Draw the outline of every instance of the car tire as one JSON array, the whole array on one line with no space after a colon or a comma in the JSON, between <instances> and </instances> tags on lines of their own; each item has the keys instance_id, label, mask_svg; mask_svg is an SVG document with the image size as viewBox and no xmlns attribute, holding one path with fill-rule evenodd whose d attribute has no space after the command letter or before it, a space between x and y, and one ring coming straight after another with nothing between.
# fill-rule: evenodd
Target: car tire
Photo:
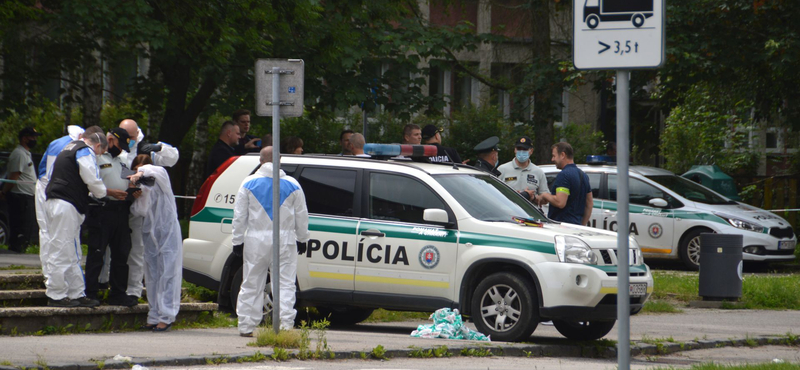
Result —
<instances>
[{"instance_id":1,"label":"car tire","mask_svg":"<svg viewBox=\"0 0 800 370\"><path fill-rule=\"evenodd\" d=\"M553 323L556 329L565 337L571 340L596 340L601 338L608 334L613 328L616 321L591 321L583 322L563 320L553 320Z\"/></svg>"},{"instance_id":2,"label":"car tire","mask_svg":"<svg viewBox=\"0 0 800 370\"><path fill-rule=\"evenodd\" d=\"M4 220L0 219L0 245L4 245L8 246L10 241L10 229L8 225Z\"/></svg>"},{"instance_id":3,"label":"car tire","mask_svg":"<svg viewBox=\"0 0 800 370\"><path fill-rule=\"evenodd\" d=\"M680 242L679 249L679 256L685 267L693 271L698 271L700 264L699 257L700 259L700 234L713 232L714 231L704 228L696 228L683 235Z\"/></svg>"},{"instance_id":4,"label":"car tire","mask_svg":"<svg viewBox=\"0 0 800 370\"><path fill-rule=\"evenodd\" d=\"M334 308L328 307L316 307L322 317L330 321L331 325L337 326L348 325L353 325L362 322L371 316L374 310L371 308L366 308L348 306L344 307L338 307Z\"/></svg>"},{"instance_id":5,"label":"car tire","mask_svg":"<svg viewBox=\"0 0 800 370\"><path fill-rule=\"evenodd\" d=\"M238 297L243 279L243 267L239 267L239 268L232 277L229 294L230 298L230 302L233 312L236 312ZM267 278L267 282L265 286L264 313L265 317L271 317L272 307L271 281L268 273Z\"/></svg>"},{"instance_id":6,"label":"car tire","mask_svg":"<svg viewBox=\"0 0 800 370\"><path fill-rule=\"evenodd\" d=\"M534 294L535 289L530 281L515 273L499 272L488 276L479 283L473 293L471 301L471 317L478 331L497 341L518 341L527 339L537 327L539 319L538 303ZM511 315L505 314L512 310Z\"/></svg>"}]
</instances>

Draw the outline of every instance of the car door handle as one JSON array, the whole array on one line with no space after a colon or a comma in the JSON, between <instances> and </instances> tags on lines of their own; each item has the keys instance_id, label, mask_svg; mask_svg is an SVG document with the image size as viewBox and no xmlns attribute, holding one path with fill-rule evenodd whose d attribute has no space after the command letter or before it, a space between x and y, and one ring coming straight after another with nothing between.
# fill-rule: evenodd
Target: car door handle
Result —
<instances>
[{"instance_id":1,"label":"car door handle","mask_svg":"<svg viewBox=\"0 0 800 370\"><path fill-rule=\"evenodd\" d=\"M365 230L360 233L360 235L364 236L379 237L384 237L385 235L385 233L378 231Z\"/></svg>"}]
</instances>

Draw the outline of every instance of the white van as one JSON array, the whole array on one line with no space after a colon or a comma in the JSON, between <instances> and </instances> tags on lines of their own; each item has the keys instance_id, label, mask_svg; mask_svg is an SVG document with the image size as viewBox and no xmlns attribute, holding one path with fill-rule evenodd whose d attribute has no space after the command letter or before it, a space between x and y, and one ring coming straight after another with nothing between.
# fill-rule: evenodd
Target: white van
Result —
<instances>
[{"instance_id":1,"label":"white van","mask_svg":"<svg viewBox=\"0 0 800 370\"><path fill-rule=\"evenodd\" d=\"M615 233L549 221L527 201L494 177L466 165L448 165L332 156L284 155L280 168L298 180L304 190L310 215L311 239L299 259L297 273L297 307L314 306L336 323L355 323L366 319L374 309L430 311L445 307L456 308L474 321L478 330L498 341L526 340L541 321L552 320L561 334L574 339L598 339L612 330L616 319L617 266ZM204 183L193 207L188 240L184 240L184 279L219 292L219 304L235 306L241 280L241 259L231 254L231 226L235 196L243 179L259 167L259 156L249 155L229 159ZM653 290L653 280L635 241L631 241L630 262L631 315L639 312ZM511 218L515 216L533 221L523 225Z\"/></svg>"}]
</instances>

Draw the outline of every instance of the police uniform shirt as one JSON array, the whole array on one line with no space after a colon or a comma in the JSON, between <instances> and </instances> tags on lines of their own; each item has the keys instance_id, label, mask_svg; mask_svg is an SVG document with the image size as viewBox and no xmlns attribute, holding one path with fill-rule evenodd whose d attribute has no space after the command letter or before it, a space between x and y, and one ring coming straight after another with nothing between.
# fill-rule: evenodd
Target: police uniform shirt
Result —
<instances>
[{"instance_id":1,"label":"police uniform shirt","mask_svg":"<svg viewBox=\"0 0 800 370\"><path fill-rule=\"evenodd\" d=\"M97 158L97 164L101 180L108 190L109 189L126 190L129 186L129 180L121 178L122 170L122 166L126 166L122 162L124 158L122 156L112 157L110 153L105 153ZM118 201L115 198L106 197L106 200L111 200Z\"/></svg>"},{"instance_id":2,"label":"police uniform shirt","mask_svg":"<svg viewBox=\"0 0 800 370\"><path fill-rule=\"evenodd\" d=\"M444 147L437 143L424 145L433 145L437 147L437 156L429 157L430 163L461 163L462 161L459 155L455 149L448 147Z\"/></svg>"},{"instance_id":3,"label":"police uniform shirt","mask_svg":"<svg viewBox=\"0 0 800 370\"><path fill-rule=\"evenodd\" d=\"M20 177L16 180L19 181L15 186L10 189L12 193L22 194L34 196L35 192L36 170L32 160L31 153L19 144L11 153L9 159L7 173L10 174L16 172L20 172Z\"/></svg>"},{"instance_id":4,"label":"police uniform shirt","mask_svg":"<svg viewBox=\"0 0 800 370\"><path fill-rule=\"evenodd\" d=\"M547 181L544 172L530 161L527 167L523 168L517 165L516 160L513 159L497 168L500 173L499 178L515 190L520 191L528 189L535 190L537 195L550 192L547 187Z\"/></svg>"}]
</instances>

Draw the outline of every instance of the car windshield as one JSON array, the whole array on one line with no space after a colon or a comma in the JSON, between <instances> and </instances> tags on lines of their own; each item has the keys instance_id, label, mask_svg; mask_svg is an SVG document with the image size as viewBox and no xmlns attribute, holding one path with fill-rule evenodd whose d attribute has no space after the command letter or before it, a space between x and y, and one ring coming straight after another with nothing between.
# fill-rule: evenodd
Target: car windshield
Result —
<instances>
[{"instance_id":1,"label":"car windshield","mask_svg":"<svg viewBox=\"0 0 800 370\"><path fill-rule=\"evenodd\" d=\"M647 176L647 178L654 181L685 198L692 201L707 204L736 204L736 202L732 201L717 194L705 187L692 181L676 175L661 175L657 176Z\"/></svg>"},{"instance_id":2,"label":"car windshield","mask_svg":"<svg viewBox=\"0 0 800 370\"><path fill-rule=\"evenodd\" d=\"M513 222L512 217L519 217L537 220L546 220L545 216L530 203L525 200L513 190L506 185L490 175L458 174L456 175L438 175L434 177L459 203L473 218L489 222Z\"/></svg>"}]
</instances>

